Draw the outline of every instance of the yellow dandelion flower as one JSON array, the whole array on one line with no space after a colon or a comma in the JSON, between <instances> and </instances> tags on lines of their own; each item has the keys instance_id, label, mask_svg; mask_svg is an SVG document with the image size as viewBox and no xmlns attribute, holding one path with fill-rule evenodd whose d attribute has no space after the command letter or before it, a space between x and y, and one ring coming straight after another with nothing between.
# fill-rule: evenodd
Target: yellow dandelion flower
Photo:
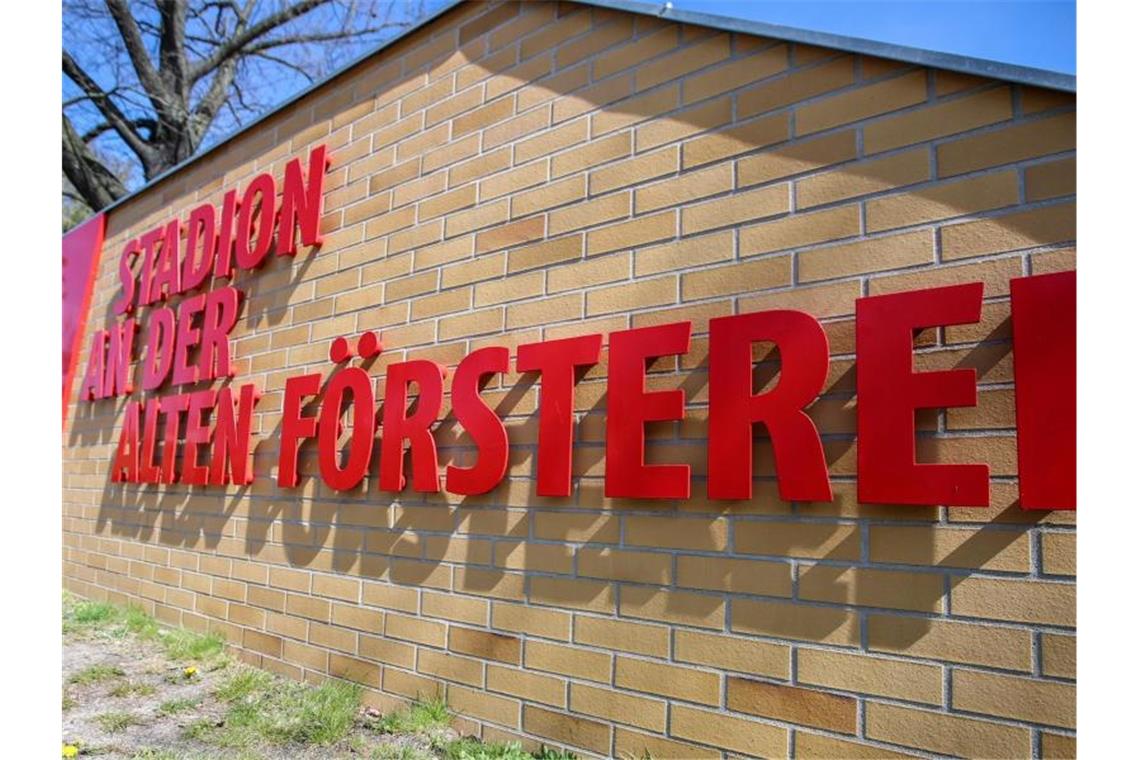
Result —
<instances>
[{"instance_id":1,"label":"yellow dandelion flower","mask_svg":"<svg viewBox=\"0 0 1140 760\"><path fill-rule=\"evenodd\" d=\"M64 744L62 748L62 758L74 758L79 754L79 750L76 745Z\"/></svg>"},{"instance_id":2,"label":"yellow dandelion flower","mask_svg":"<svg viewBox=\"0 0 1140 760\"><path fill-rule=\"evenodd\" d=\"M184 669L183 673L185 678L191 678L195 676L198 672L196 666L189 666Z\"/></svg>"}]
</instances>

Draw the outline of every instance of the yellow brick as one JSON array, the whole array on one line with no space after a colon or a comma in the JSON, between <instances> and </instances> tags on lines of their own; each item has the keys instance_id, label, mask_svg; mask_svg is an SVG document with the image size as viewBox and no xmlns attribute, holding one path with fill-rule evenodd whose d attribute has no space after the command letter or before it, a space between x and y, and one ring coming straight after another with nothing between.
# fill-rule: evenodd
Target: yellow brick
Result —
<instances>
[{"instance_id":1,"label":"yellow brick","mask_svg":"<svg viewBox=\"0 0 1140 760\"><path fill-rule=\"evenodd\" d=\"M730 190L733 184L733 166L726 163L701 170L684 174L679 177L636 189L634 195L634 211L639 214L674 205L678 205Z\"/></svg>"},{"instance_id":2,"label":"yellow brick","mask_svg":"<svg viewBox=\"0 0 1140 760\"><path fill-rule=\"evenodd\" d=\"M665 56L638 68L635 73L635 90L639 91L685 75L725 59L729 56L729 34L716 34L697 43Z\"/></svg>"},{"instance_id":3,"label":"yellow brick","mask_svg":"<svg viewBox=\"0 0 1140 760\"><path fill-rule=\"evenodd\" d=\"M737 60L698 75L686 78L683 84L683 98L686 105L736 89L786 70L788 58L786 46L777 45L743 59Z\"/></svg>"},{"instance_id":4,"label":"yellow brick","mask_svg":"<svg viewBox=\"0 0 1140 760\"><path fill-rule=\"evenodd\" d=\"M742 192L722 198L687 207L682 210L682 234L687 236L701 231L738 224L752 220L787 212L789 208L788 187L784 185L778 185L755 190Z\"/></svg>"},{"instance_id":5,"label":"yellow brick","mask_svg":"<svg viewBox=\"0 0 1140 760\"><path fill-rule=\"evenodd\" d=\"M864 127L864 150L868 155L895 148L962 132L1012 118L1012 101L1010 87L1000 87L975 94L943 102L897 116L873 122Z\"/></svg>"},{"instance_id":6,"label":"yellow brick","mask_svg":"<svg viewBox=\"0 0 1140 760\"><path fill-rule=\"evenodd\" d=\"M525 657L525 666L528 670L532 669L551 672L608 684L610 680L612 658L611 654L529 640L526 644Z\"/></svg>"},{"instance_id":7,"label":"yellow brick","mask_svg":"<svg viewBox=\"0 0 1140 760\"><path fill-rule=\"evenodd\" d=\"M796 113L796 130L798 135L804 135L896 110L925 101L927 97L926 71L920 70L902 76L860 88L799 107Z\"/></svg>"},{"instance_id":8,"label":"yellow brick","mask_svg":"<svg viewBox=\"0 0 1140 760\"><path fill-rule=\"evenodd\" d=\"M412 304L411 313L411 319L416 320L469 309L471 302L471 287L466 287L446 291L437 295L417 298Z\"/></svg>"},{"instance_id":9,"label":"yellow brick","mask_svg":"<svg viewBox=\"0 0 1140 760\"><path fill-rule=\"evenodd\" d=\"M417 670L423 674L478 687L483 686L483 663L479 660L447 654L428 649L420 648L418 655Z\"/></svg>"},{"instance_id":10,"label":"yellow brick","mask_svg":"<svg viewBox=\"0 0 1140 760\"><path fill-rule=\"evenodd\" d=\"M449 630L448 641L448 649L455 652L472 656L484 660L493 660L516 665L521 664L521 639L511 636L494 632L463 628L452 625Z\"/></svg>"},{"instance_id":11,"label":"yellow brick","mask_svg":"<svg viewBox=\"0 0 1140 760\"><path fill-rule=\"evenodd\" d=\"M415 589L404 588L387 584L365 582L363 589L363 600L364 604L407 612L415 612L418 606L418 595Z\"/></svg>"},{"instance_id":12,"label":"yellow brick","mask_svg":"<svg viewBox=\"0 0 1140 760\"><path fill-rule=\"evenodd\" d=\"M511 218L516 219L585 198L586 194L586 175L576 175L557 182L551 182L536 189L519 193L511 197Z\"/></svg>"},{"instance_id":13,"label":"yellow brick","mask_svg":"<svg viewBox=\"0 0 1140 760\"><path fill-rule=\"evenodd\" d=\"M1009 293L1009 279L1022 275L1022 268L1020 260L1016 258L1006 258L956 266L944 266L936 268L925 268L912 273L871 278L869 292L873 295L976 281L983 281L985 296L990 297Z\"/></svg>"},{"instance_id":14,"label":"yellow brick","mask_svg":"<svg viewBox=\"0 0 1140 760\"><path fill-rule=\"evenodd\" d=\"M846 760L902 760L916 756L881 748L881 747L841 740L827 736L798 731L795 740L797 758L825 760L823 759L842 758Z\"/></svg>"},{"instance_id":15,"label":"yellow brick","mask_svg":"<svg viewBox=\"0 0 1140 760\"><path fill-rule=\"evenodd\" d=\"M1076 537L1075 533L1048 532L1041 535L1042 560L1044 572L1055 575L1076 575Z\"/></svg>"},{"instance_id":16,"label":"yellow brick","mask_svg":"<svg viewBox=\"0 0 1140 760\"><path fill-rule=\"evenodd\" d=\"M1057 634L1043 633L1041 640L1042 671L1044 675L1073 679L1076 679L1076 637Z\"/></svg>"},{"instance_id":17,"label":"yellow brick","mask_svg":"<svg viewBox=\"0 0 1140 760\"><path fill-rule=\"evenodd\" d=\"M529 326L547 324L570 319L582 318L582 294L575 293L563 296L545 298L537 301L508 306L506 316L506 327L510 330Z\"/></svg>"},{"instance_id":18,"label":"yellow brick","mask_svg":"<svg viewBox=\"0 0 1140 760\"><path fill-rule=\"evenodd\" d=\"M579 543L585 542L617 543L620 535L620 527L618 519L614 516L573 513L545 513L541 512L534 515L534 529L536 538Z\"/></svg>"},{"instance_id":19,"label":"yellow brick","mask_svg":"<svg viewBox=\"0 0 1140 760\"><path fill-rule=\"evenodd\" d=\"M1031 732L1027 729L947 714L872 702L866 704L866 734L868 738L929 750L942 754L962 756L1010 757L1022 757L1031 755Z\"/></svg>"},{"instance_id":20,"label":"yellow brick","mask_svg":"<svg viewBox=\"0 0 1140 760\"><path fill-rule=\"evenodd\" d=\"M501 172L479 182L480 200L484 201L511 194L526 188L542 185L547 181L547 171L546 162L539 161L505 172Z\"/></svg>"},{"instance_id":21,"label":"yellow brick","mask_svg":"<svg viewBox=\"0 0 1140 760\"><path fill-rule=\"evenodd\" d=\"M505 222L508 217L508 199L504 199L488 204L484 204L472 209L449 215L446 220L445 229L445 237L452 237L493 225Z\"/></svg>"},{"instance_id":22,"label":"yellow brick","mask_svg":"<svg viewBox=\"0 0 1140 760\"><path fill-rule=\"evenodd\" d=\"M849 56L844 56L822 65L763 82L737 94L737 118L745 118L784 106L854 83L854 59Z\"/></svg>"},{"instance_id":23,"label":"yellow brick","mask_svg":"<svg viewBox=\"0 0 1140 760\"><path fill-rule=\"evenodd\" d=\"M711 711L674 705L670 713L670 736L737 751L751 756L766 757L785 757L787 752L788 733L787 729Z\"/></svg>"},{"instance_id":24,"label":"yellow brick","mask_svg":"<svg viewBox=\"0 0 1140 760\"><path fill-rule=\"evenodd\" d=\"M560 679L526 671L489 664L487 672L487 689L493 691L560 708L566 708L566 682Z\"/></svg>"},{"instance_id":25,"label":"yellow brick","mask_svg":"<svg viewBox=\"0 0 1140 760\"><path fill-rule=\"evenodd\" d=\"M574 629L574 642L602 648L630 652L664 658L669 654L669 629L661 626L628 622L606 618L588 617L579 615L576 619Z\"/></svg>"},{"instance_id":26,"label":"yellow brick","mask_svg":"<svg viewBox=\"0 0 1140 760\"><path fill-rule=\"evenodd\" d=\"M496 250L514 247L532 241L542 239L544 235L545 220L540 216L504 225L476 234L476 255Z\"/></svg>"},{"instance_id":27,"label":"yellow brick","mask_svg":"<svg viewBox=\"0 0 1140 760\"><path fill-rule=\"evenodd\" d=\"M1066 203L1013 213L977 221L942 227L942 243L943 258L949 260L1076 240L1076 204Z\"/></svg>"},{"instance_id":28,"label":"yellow brick","mask_svg":"<svg viewBox=\"0 0 1140 760\"><path fill-rule=\"evenodd\" d=\"M676 233L677 224L675 211L670 210L649 216L639 217L635 219L588 232L586 236L586 255L591 256L611 251L640 246L644 244L674 237Z\"/></svg>"},{"instance_id":29,"label":"yellow brick","mask_svg":"<svg viewBox=\"0 0 1140 760\"><path fill-rule=\"evenodd\" d=\"M592 62L593 78L597 80L664 53L678 46L677 26L669 25L651 34L644 36L633 42L619 47L595 57Z\"/></svg>"},{"instance_id":30,"label":"yellow brick","mask_svg":"<svg viewBox=\"0 0 1140 760\"><path fill-rule=\"evenodd\" d=\"M787 114L775 114L695 138L684 143L682 150L682 164L685 169L732 157L787 140L790 134L790 122Z\"/></svg>"},{"instance_id":31,"label":"yellow brick","mask_svg":"<svg viewBox=\"0 0 1140 760\"><path fill-rule=\"evenodd\" d=\"M523 728L528 733L549 739L575 747L584 748L600 754L607 754L610 744L610 726L598 722L561 713L557 713L530 705L523 705Z\"/></svg>"},{"instance_id":32,"label":"yellow brick","mask_svg":"<svg viewBox=\"0 0 1140 760\"><path fill-rule=\"evenodd\" d=\"M573 682L570 686L570 708L573 712L660 732L665 731L666 711L666 703L662 701L620 692L607 687L599 688Z\"/></svg>"},{"instance_id":33,"label":"yellow brick","mask_svg":"<svg viewBox=\"0 0 1140 760\"><path fill-rule=\"evenodd\" d=\"M800 213L787 217L742 228L740 232L740 254L744 257L814 244L858 235L860 231L860 216L857 204L809 213Z\"/></svg>"},{"instance_id":34,"label":"yellow brick","mask_svg":"<svg viewBox=\"0 0 1140 760\"><path fill-rule=\"evenodd\" d=\"M756 681L730 676L727 680L727 706L730 710L749 713L764 717L846 733L854 734L856 730L856 701L851 698L813 690Z\"/></svg>"},{"instance_id":35,"label":"yellow brick","mask_svg":"<svg viewBox=\"0 0 1140 760\"><path fill-rule=\"evenodd\" d=\"M413 646L386 638L370 636L362 634L359 638L358 654L363 657L389 664L407 668L413 668L415 653Z\"/></svg>"},{"instance_id":36,"label":"yellow brick","mask_svg":"<svg viewBox=\"0 0 1140 760\"><path fill-rule=\"evenodd\" d=\"M482 155L452 167L447 174L448 187L453 187L465 184L494 173L504 170L511 165L510 148L504 148ZM478 135L474 135L470 139L475 138L477 143Z\"/></svg>"},{"instance_id":37,"label":"yellow brick","mask_svg":"<svg viewBox=\"0 0 1140 760\"><path fill-rule=\"evenodd\" d=\"M512 95L497 100L476 109L467 111L452 120L452 139L488 126L498 122L514 114L515 102L514 96Z\"/></svg>"},{"instance_id":38,"label":"yellow brick","mask_svg":"<svg viewBox=\"0 0 1140 760\"><path fill-rule=\"evenodd\" d=\"M582 146L555 155L551 160L551 178L554 179L617 159L627 157L631 154L632 134L627 130L605 138L594 140Z\"/></svg>"},{"instance_id":39,"label":"yellow brick","mask_svg":"<svg viewBox=\"0 0 1140 760\"><path fill-rule=\"evenodd\" d=\"M679 140L691 135L725 125L732 121L732 105L730 97L723 97L685 110L676 114L656 119L635 128L635 145L638 152Z\"/></svg>"},{"instance_id":40,"label":"yellow brick","mask_svg":"<svg viewBox=\"0 0 1140 760\"><path fill-rule=\"evenodd\" d=\"M664 277L592 290L586 294L586 316L591 317L596 315L627 311L632 309L676 303L677 282L675 277Z\"/></svg>"},{"instance_id":41,"label":"yellow brick","mask_svg":"<svg viewBox=\"0 0 1140 760\"><path fill-rule=\"evenodd\" d=\"M631 192L625 191L579 203L549 212L548 235L557 235L567 232L597 225L610 221L627 218L630 214L631 202Z\"/></svg>"},{"instance_id":42,"label":"yellow brick","mask_svg":"<svg viewBox=\"0 0 1140 760\"><path fill-rule=\"evenodd\" d=\"M560 238L530 245L511 250L508 255L508 272L512 273L527 269L581 258L584 250L584 236L580 233Z\"/></svg>"},{"instance_id":43,"label":"yellow brick","mask_svg":"<svg viewBox=\"0 0 1140 760\"><path fill-rule=\"evenodd\" d=\"M965 215L1016 204L1018 200L1018 180L1015 172L1008 171L954 182L940 184L923 189L866 201L867 231L873 232Z\"/></svg>"},{"instance_id":44,"label":"yellow brick","mask_svg":"<svg viewBox=\"0 0 1140 760\"><path fill-rule=\"evenodd\" d=\"M942 704L942 668L937 666L840 652L800 648L797 657L797 678L801 683L846 691L883 696L937 705Z\"/></svg>"},{"instance_id":45,"label":"yellow brick","mask_svg":"<svg viewBox=\"0 0 1140 760\"><path fill-rule=\"evenodd\" d=\"M633 545L652 546L662 548L692 549L710 551L723 551L727 544L727 522L723 519L696 518L692 519L678 519L674 517L628 516L626 520L626 543Z\"/></svg>"},{"instance_id":46,"label":"yellow brick","mask_svg":"<svg viewBox=\"0 0 1140 760\"><path fill-rule=\"evenodd\" d=\"M655 119L677 107L679 100L679 85L663 88L645 94L625 99L612 108L603 109L590 116L592 135L595 138L649 119Z\"/></svg>"},{"instance_id":47,"label":"yellow brick","mask_svg":"<svg viewBox=\"0 0 1140 760\"><path fill-rule=\"evenodd\" d=\"M671 146L653 152L615 163L594 170L589 173L590 192L596 194L633 185L676 172L679 167L679 147Z\"/></svg>"},{"instance_id":48,"label":"yellow brick","mask_svg":"<svg viewBox=\"0 0 1140 760\"><path fill-rule=\"evenodd\" d=\"M806 282L906 267L934 262L934 238L931 230L913 232L803 251L798 254L798 275L800 280Z\"/></svg>"},{"instance_id":49,"label":"yellow brick","mask_svg":"<svg viewBox=\"0 0 1140 760\"><path fill-rule=\"evenodd\" d=\"M611 583L580 579L545 577L535 576L530 578L530 600L535 603L546 604L562 608L571 608L599 612L612 613L615 609L614 590Z\"/></svg>"},{"instance_id":50,"label":"yellow brick","mask_svg":"<svg viewBox=\"0 0 1140 760\"><path fill-rule=\"evenodd\" d=\"M615 752L618 757L684 758L688 760L700 759L705 760L718 760L722 756L717 751L688 744L673 741L656 736L628 729L617 727L615 731Z\"/></svg>"},{"instance_id":51,"label":"yellow brick","mask_svg":"<svg viewBox=\"0 0 1140 760\"><path fill-rule=\"evenodd\" d=\"M544 277L542 272L532 272L526 274L513 276L488 282L480 283L475 287L475 306L479 307L543 295Z\"/></svg>"},{"instance_id":52,"label":"yellow brick","mask_svg":"<svg viewBox=\"0 0 1140 760\"><path fill-rule=\"evenodd\" d=\"M572 548L567 546L531 543L527 542L510 542L500 541L495 544L495 564L514 569L544 572L573 573Z\"/></svg>"},{"instance_id":53,"label":"yellow brick","mask_svg":"<svg viewBox=\"0 0 1140 760\"><path fill-rule=\"evenodd\" d=\"M737 181L740 188L763 183L827 167L856 157L855 131L851 130L829 134L805 140L738 159L737 164Z\"/></svg>"},{"instance_id":54,"label":"yellow brick","mask_svg":"<svg viewBox=\"0 0 1140 760\"><path fill-rule=\"evenodd\" d=\"M954 586L951 592L951 604L955 615L1065 626L1075 626L1075 585L1071 584L1038 581L1004 580L971 577L963 579Z\"/></svg>"},{"instance_id":55,"label":"yellow brick","mask_svg":"<svg viewBox=\"0 0 1140 760\"><path fill-rule=\"evenodd\" d=\"M1005 128L943 144L936 148L939 176L950 176L993 166L1075 149L1075 113L1071 112L1031 122L1015 122Z\"/></svg>"},{"instance_id":56,"label":"yellow brick","mask_svg":"<svg viewBox=\"0 0 1140 760\"><path fill-rule=\"evenodd\" d=\"M705 557L682 556L677 559L677 585L681 587L787 597L791 597L791 569L787 564L747 559L725 559Z\"/></svg>"},{"instance_id":57,"label":"yellow brick","mask_svg":"<svg viewBox=\"0 0 1140 760\"><path fill-rule=\"evenodd\" d=\"M492 608L492 627L504 630L566 641L569 640L570 615L557 611L500 602L494 602Z\"/></svg>"},{"instance_id":58,"label":"yellow brick","mask_svg":"<svg viewBox=\"0 0 1140 760\"><path fill-rule=\"evenodd\" d=\"M732 631L824 643L850 644L859 640L859 625L857 616L843 610L787 603L734 599L733 604Z\"/></svg>"},{"instance_id":59,"label":"yellow brick","mask_svg":"<svg viewBox=\"0 0 1140 760\"><path fill-rule=\"evenodd\" d=\"M1075 194L1076 190L1076 169L1075 158L1067 158L1027 167L1025 171L1026 197L1028 201L1035 201Z\"/></svg>"},{"instance_id":60,"label":"yellow brick","mask_svg":"<svg viewBox=\"0 0 1140 760\"><path fill-rule=\"evenodd\" d=\"M781 256L745 263L728 265L684 274L682 281L682 300L687 301L701 298L760 290L791 284L791 256Z\"/></svg>"},{"instance_id":61,"label":"yellow brick","mask_svg":"<svg viewBox=\"0 0 1140 760\"><path fill-rule=\"evenodd\" d=\"M665 584L669 583L671 574L671 559L668 554L617 550L606 548L583 548L578 550L578 572L583 576L636 582Z\"/></svg>"},{"instance_id":62,"label":"yellow brick","mask_svg":"<svg viewBox=\"0 0 1140 760\"><path fill-rule=\"evenodd\" d=\"M992 673L955 669L953 673L953 707L960 710L1072 729L1076 727L1076 688L1073 684Z\"/></svg>"},{"instance_id":63,"label":"yellow brick","mask_svg":"<svg viewBox=\"0 0 1140 760\"><path fill-rule=\"evenodd\" d=\"M550 126L551 111L549 107L541 107L527 112L487 129L483 133L484 150L515 141L526 136L533 134Z\"/></svg>"},{"instance_id":64,"label":"yellow brick","mask_svg":"<svg viewBox=\"0 0 1140 760\"><path fill-rule=\"evenodd\" d=\"M441 273L440 288L449 288L503 275L505 271L506 254L491 255L443 269Z\"/></svg>"},{"instance_id":65,"label":"yellow brick","mask_svg":"<svg viewBox=\"0 0 1140 760\"><path fill-rule=\"evenodd\" d=\"M627 586L622 589L621 616L720 630L724 628L725 614L725 604L723 599L709 595L634 586Z\"/></svg>"},{"instance_id":66,"label":"yellow brick","mask_svg":"<svg viewBox=\"0 0 1140 760\"><path fill-rule=\"evenodd\" d=\"M859 527L852 525L832 525L812 523L772 522L766 521L741 523L736 524L735 547L738 552L769 555L857 561L860 555L860 540Z\"/></svg>"},{"instance_id":67,"label":"yellow brick","mask_svg":"<svg viewBox=\"0 0 1140 760\"><path fill-rule=\"evenodd\" d=\"M573 265L549 269L547 276L547 288L550 293L555 293L628 279L630 275L630 263L631 257L629 252L586 261Z\"/></svg>"},{"instance_id":68,"label":"yellow brick","mask_svg":"<svg viewBox=\"0 0 1140 760\"><path fill-rule=\"evenodd\" d=\"M882 158L848 165L839 170L812 176L796 182L796 197L797 207L804 208L868 194L890 190L930 179L930 166L929 151L923 147Z\"/></svg>"},{"instance_id":69,"label":"yellow brick","mask_svg":"<svg viewBox=\"0 0 1140 760\"><path fill-rule=\"evenodd\" d=\"M443 623L416 618L393 614L386 615L384 634L388 637L441 647L444 646L446 638L446 627Z\"/></svg>"},{"instance_id":70,"label":"yellow brick","mask_svg":"<svg viewBox=\"0 0 1140 760\"><path fill-rule=\"evenodd\" d=\"M484 720L503 726L514 728L518 727L521 704L518 700L492 695L483 690L471 689L451 684L447 691L447 704L456 714L471 718Z\"/></svg>"},{"instance_id":71,"label":"yellow brick","mask_svg":"<svg viewBox=\"0 0 1140 760\"><path fill-rule=\"evenodd\" d=\"M1047 732L1041 732L1041 757L1045 760L1072 760L1077 757L1076 742L1075 736L1064 735Z\"/></svg>"},{"instance_id":72,"label":"yellow brick","mask_svg":"<svg viewBox=\"0 0 1140 760\"><path fill-rule=\"evenodd\" d=\"M675 657L677 661L699 664L722 669L750 673L786 680L789 674L790 646L727 636L677 629L675 633Z\"/></svg>"},{"instance_id":73,"label":"yellow brick","mask_svg":"<svg viewBox=\"0 0 1140 760\"><path fill-rule=\"evenodd\" d=\"M615 664L615 683L618 687L716 706L720 701L720 677L714 673L695 669L689 666L676 666L619 656Z\"/></svg>"},{"instance_id":74,"label":"yellow brick","mask_svg":"<svg viewBox=\"0 0 1140 760\"><path fill-rule=\"evenodd\" d=\"M634 266L634 276L639 277L666 271L682 269L697 265L729 260L733 257L734 245L734 233L730 230L707 235L689 238L679 241L640 249L635 253Z\"/></svg>"},{"instance_id":75,"label":"yellow brick","mask_svg":"<svg viewBox=\"0 0 1140 760\"><path fill-rule=\"evenodd\" d=\"M587 119L583 118L569 122L564 125L518 142L514 146L514 155L516 163L524 163L585 141L587 137L589 124Z\"/></svg>"}]
</instances>

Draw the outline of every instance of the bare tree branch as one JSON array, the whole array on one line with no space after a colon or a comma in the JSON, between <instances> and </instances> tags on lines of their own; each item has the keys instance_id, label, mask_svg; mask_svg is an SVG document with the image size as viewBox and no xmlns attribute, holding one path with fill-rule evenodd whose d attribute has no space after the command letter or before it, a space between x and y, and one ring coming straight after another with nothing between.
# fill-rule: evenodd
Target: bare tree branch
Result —
<instances>
[{"instance_id":1,"label":"bare tree branch","mask_svg":"<svg viewBox=\"0 0 1140 760\"><path fill-rule=\"evenodd\" d=\"M294 5L289 6L242 30L217 48L214 52L191 70L191 80L197 81L226 61L236 56L243 51L250 42L317 7L327 4L330 0L301 0Z\"/></svg>"},{"instance_id":2,"label":"bare tree branch","mask_svg":"<svg viewBox=\"0 0 1140 760\"><path fill-rule=\"evenodd\" d=\"M131 123L108 96L98 86L95 82L78 64L65 49L62 59L63 72L82 89L116 131L119 136L137 155L145 168L153 164L155 156L154 150L135 132Z\"/></svg>"}]
</instances>

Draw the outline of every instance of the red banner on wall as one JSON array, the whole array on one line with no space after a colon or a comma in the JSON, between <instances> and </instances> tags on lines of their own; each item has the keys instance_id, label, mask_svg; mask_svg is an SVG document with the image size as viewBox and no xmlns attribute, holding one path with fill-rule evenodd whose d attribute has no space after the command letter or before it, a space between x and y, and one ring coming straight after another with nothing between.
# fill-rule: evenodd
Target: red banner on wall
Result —
<instances>
[{"instance_id":1,"label":"red banner on wall","mask_svg":"<svg viewBox=\"0 0 1140 760\"><path fill-rule=\"evenodd\" d=\"M100 212L62 237L62 426L66 429L68 401L75 372L75 366L81 347L79 343L84 331L105 232L105 216Z\"/></svg>"}]
</instances>

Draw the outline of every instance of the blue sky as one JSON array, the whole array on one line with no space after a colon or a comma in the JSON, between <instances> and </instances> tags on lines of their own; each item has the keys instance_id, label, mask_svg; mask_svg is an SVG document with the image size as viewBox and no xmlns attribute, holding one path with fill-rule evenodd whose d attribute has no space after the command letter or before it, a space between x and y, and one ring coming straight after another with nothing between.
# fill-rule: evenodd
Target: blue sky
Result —
<instances>
[{"instance_id":1,"label":"blue sky","mask_svg":"<svg viewBox=\"0 0 1140 760\"><path fill-rule=\"evenodd\" d=\"M1072 74L1076 74L1076 0L908 0L799 0L672 0L676 9L730 16L988 59Z\"/></svg>"}]
</instances>

